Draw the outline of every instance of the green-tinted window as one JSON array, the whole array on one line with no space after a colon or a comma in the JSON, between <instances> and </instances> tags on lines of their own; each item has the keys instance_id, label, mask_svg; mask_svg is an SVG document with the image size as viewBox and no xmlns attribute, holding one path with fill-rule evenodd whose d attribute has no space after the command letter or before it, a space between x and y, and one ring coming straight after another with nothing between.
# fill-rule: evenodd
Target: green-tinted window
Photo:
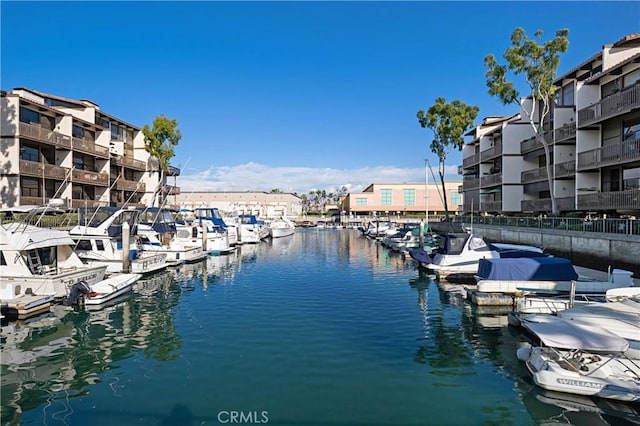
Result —
<instances>
[{"instance_id":1,"label":"green-tinted window","mask_svg":"<svg viewBox=\"0 0 640 426\"><path fill-rule=\"evenodd\" d=\"M390 189L382 189L381 192L381 204L384 205L392 205L392 190Z\"/></svg>"},{"instance_id":2,"label":"green-tinted window","mask_svg":"<svg viewBox=\"0 0 640 426\"><path fill-rule=\"evenodd\" d=\"M366 206L367 204L367 199L365 198L356 198L356 205L361 206Z\"/></svg>"},{"instance_id":3,"label":"green-tinted window","mask_svg":"<svg viewBox=\"0 0 640 426\"><path fill-rule=\"evenodd\" d=\"M407 206L414 206L415 204L415 190L413 189L405 189L404 192L404 205Z\"/></svg>"}]
</instances>

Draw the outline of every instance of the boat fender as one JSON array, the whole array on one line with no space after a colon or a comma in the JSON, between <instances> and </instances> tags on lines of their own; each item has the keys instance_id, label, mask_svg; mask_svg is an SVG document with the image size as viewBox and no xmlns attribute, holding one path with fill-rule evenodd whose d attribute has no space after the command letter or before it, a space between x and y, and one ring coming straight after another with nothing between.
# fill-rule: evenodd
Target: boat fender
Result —
<instances>
[{"instance_id":1,"label":"boat fender","mask_svg":"<svg viewBox=\"0 0 640 426\"><path fill-rule=\"evenodd\" d=\"M531 348L529 347L521 347L517 349L516 354L518 359L522 361L525 361L529 359L531 354Z\"/></svg>"},{"instance_id":2,"label":"boat fender","mask_svg":"<svg viewBox=\"0 0 640 426\"><path fill-rule=\"evenodd\" d=\"M77 304L79 297L82 295L91 293L92 291L90 287L86 281L82 280L73 285L71 289L68 297L66 297L63 303L65 306L69 306Z\"/></svg>"}]
</instances>

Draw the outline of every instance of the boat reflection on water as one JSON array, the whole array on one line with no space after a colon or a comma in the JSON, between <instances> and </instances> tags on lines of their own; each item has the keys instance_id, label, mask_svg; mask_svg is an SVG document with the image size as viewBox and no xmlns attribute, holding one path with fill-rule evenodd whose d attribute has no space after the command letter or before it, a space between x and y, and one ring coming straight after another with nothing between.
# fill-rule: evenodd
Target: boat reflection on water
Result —
<instances>
[{"instance_id":1,"label":"boat reflection on water","mask_svg":"<svg viewBox=\"0 0 640 426\"><path fill-rule=\"evenodd\" d=\"M2 355L0 362L2 390L2 424L19 424L24 413L44 404L40 418L44 424L64 418L72 413L70 399L87 395L90 386L121 374L114 364L129 357L135 353L143 353L145 357L163 361L175 358L176 350L181 346L170 310L179 300L180 288L172 285L173 281L165 272L139 281L134 287L135 297L130 294L124 295L97 310L67 307L60 305L53 306L49 312L32 318L2 324L0 348Z\"/></svg>"},{"instance_id":2,"label":"boat reflection on water","mask_svg":"<svg viewBox=\"0 0 640 426\"><path fill-rule=\"evenodd\" d=\"M576 425L591 424L609 425L640 424L640 409L636 406L608 399L596 398L552 391L542 389L532 384L530 391L523 395L523 400L534 421L539 424L561 423L567 423Z\"/></svg>"}]
</instances>

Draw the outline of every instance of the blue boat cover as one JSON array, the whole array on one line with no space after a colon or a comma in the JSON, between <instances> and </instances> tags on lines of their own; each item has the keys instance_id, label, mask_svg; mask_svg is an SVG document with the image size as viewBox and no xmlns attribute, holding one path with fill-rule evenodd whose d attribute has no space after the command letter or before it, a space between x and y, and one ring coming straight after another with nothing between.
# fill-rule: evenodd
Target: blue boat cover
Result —
<instances>
[{"instance_id":1,"label":"blue boat cover","mask_svg":"<svg viewBox=\"0 0 640 426\"><path fill-rule=\"evenodd\" d=\"M569 259L554 257L541 257L539 258L508 258L480 259L478 269L478 275L481 279L492 280L523 281L569 281L578 279L578 275Z\"/></svg>"}]
</instances>

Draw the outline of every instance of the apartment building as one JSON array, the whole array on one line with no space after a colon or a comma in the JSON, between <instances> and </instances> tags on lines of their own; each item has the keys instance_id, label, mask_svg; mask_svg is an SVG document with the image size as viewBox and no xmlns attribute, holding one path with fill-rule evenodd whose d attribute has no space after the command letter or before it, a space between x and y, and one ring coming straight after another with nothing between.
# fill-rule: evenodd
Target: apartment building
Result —
<instances>
[{"instance_id":1,"label":"apartment building","mask_svg":"<svg viewBox=\"0 0 640 426\"><path fill-rule=\"evenodd\" d=\"M341 204L341 209L351 215L424 215L427 210L430 216L444 214L444 205L442 199L442 189L440 183L372 183L361 192L348 194ZM462 198L459 192L460 181L445 182L447 202L449 212L455 214L462 210Z\"/></svg>"},{"instance_id":2,"label":"apartment building","mask_svg":"<svg viewBox=\"0 0 640 426\"><path fill-rule=\"evenodd\" d=\"M595 212L612 215L640 215L640 34L632 34L603 47L601 51L557 78L555 82L558 89L549 115L543 125L545 139L549 143L552 168L552 185L558 210L565 213L574 211ZM472 138L462 147L463 163L459 170L463 176L464 211L469 212L474 205L476 211L496 214L521 212L544 214L552 211L545 155L542 145L536 139L524 111L508 117L488 117L466 135ZM530 105L531 99L526 99L525 106Z\"/></svg>"},{"instance_id":3,"label":"apartment building","mask_svg":"<svg viewBox=\"0 0 640 426\"><path fill-rule=\"evenodd\" d=\"M54 198L63 200L67 208L102 206L140 206L151 205L154 192L159 186L159 177L157 161L149 156L144 147L144 137L140 128L100 110L99 105L89 100L74 100L25 88L17 88L10 92L2 91L0 95L1 156L0 189L2 207L13 207L21 205L44 205ZM162 197L179 191L175 186L162 185L161 197L155 203L161 202ZM180 170L172 167L168 175L178 175Z\"/></svg>"}]
</instances>

